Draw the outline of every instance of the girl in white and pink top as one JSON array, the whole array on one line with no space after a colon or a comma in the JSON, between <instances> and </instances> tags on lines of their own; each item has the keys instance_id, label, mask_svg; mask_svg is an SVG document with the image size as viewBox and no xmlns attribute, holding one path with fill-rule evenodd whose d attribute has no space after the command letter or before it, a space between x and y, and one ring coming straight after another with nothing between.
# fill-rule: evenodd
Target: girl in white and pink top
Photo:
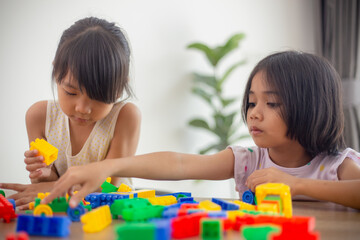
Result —
<instances>
[{"instance_id":1,"label":"girl in white and pink top","mask_svg":"<svg viewBox=\"0 0 360 240\"><path fill-rule=\"evenodd\" d=\"M254 192L256 186L267 182L284 183L290 186L292 197L304 196L315 199L329 201L360 209L360 169L359 154L352 149L345 149L343 137L344 119L342 107L341 84L339 76L329 62L324 59L311 54L289 51L271 54L259 62L251 73L245 89L242 107L242 116L257 147L245 148L233 146L212 155L199 155L168 152L160 152L118 159L107 159L103 161L79 167L72 167L59 179L51 193L42 203L46 203L68 190L77 183L83 186L77 194L71 198L70 205L75 206L87 194L98 187L107 176L134 177L169 180L192 179L204 179L215 180L235 178L237 191L241 193L249 188ZM100 174L96 175L98 169L103 169Z\"/></svg>"}]
</instances>

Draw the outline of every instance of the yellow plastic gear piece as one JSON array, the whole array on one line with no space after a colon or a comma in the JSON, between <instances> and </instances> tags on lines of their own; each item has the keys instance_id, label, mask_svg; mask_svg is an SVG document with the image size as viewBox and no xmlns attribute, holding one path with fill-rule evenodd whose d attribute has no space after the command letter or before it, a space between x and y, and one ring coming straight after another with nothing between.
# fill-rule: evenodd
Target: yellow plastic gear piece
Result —
<instances>
[{"instance_id":1,"label":"yellow plastic gear piece","mask_svg":"<svg viewBox=\"0 0 360 240\"><path fill-rule=\"evenodd\" d=\"M50 206L45 204L40 204L34 209L33 214L35 216L40 216L44 214L45 216L49 217L53 216L53 212Z\"/></svg>"}]
</instances>

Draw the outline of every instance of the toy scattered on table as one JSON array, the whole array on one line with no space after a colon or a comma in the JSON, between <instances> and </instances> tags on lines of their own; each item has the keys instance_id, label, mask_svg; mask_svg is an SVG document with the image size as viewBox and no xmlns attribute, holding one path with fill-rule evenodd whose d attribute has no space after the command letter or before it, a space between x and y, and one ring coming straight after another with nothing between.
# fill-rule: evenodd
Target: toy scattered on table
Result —
<instances>
[{"instance_id":1,"label":"toy scattered on table","mask_svg":"<svg viewBox=\"0 0 360 240\"><path fill-rule=\"evenodd\" d=\"M104 192L88 194L77 208L70 208L68 204L69 197L60 197L45 205L40 203L41 199L48 193L39 193L33 204L33 215L22 215L18 216L17 231L25 231L30 235L65 237L69 235L71 221L81 221L83 225L83 231L90 234L101 231L111 224L113 219L121 219L125 223L117 224L114 228L119 240L137 239L166 240L173 238L180 239L198 236L205 240L216 239L222 239L223 235L228 231L238 232L243 239L270 239L274 240L289 239L319 239L319 234L314 232L315 222L314 217L292 216L292 206L290 188L286 185L278 183L269 183L256 186L255 194L251 193L256 205L237 200L231 201L215 198L198 202L194 200L190 193L182 192L156 196L154 190L132 190L128 185L122 185L118 188L110 183L110 178L102 184ZM9 221L17 215L5 215L0 215ZM7 200L7 211L15 210ZM55 216L60 213L68 216ZM114 192L107 192L110 188ZM0 194L0 198L6 199ZM2 208L0 203L0 214Z\"/></svg>"},{"instance_id":2,"label":"toy scattered on table","mask_svg":"<svg viewBox=\"0 0 360 240\"><path fill-rule=\"evenodd\" d=\"M38 150L38 156L41 155L44 157L44 163L45 161L46 165L49 165L57 159L58 153L58 149L43 139L36 138L34 142L33 140L30 144L30 150L34 150L34 149Z\"/></svg>"},{"instance_id":3,"label":"toy scattered on table","mask_svg":"<svg viewBox=\"0 0 360 240\"><path fill-rule=\"evenodd\" d=\"M14 205L7 199L1 194L0 195L0 218L3 218L4 220L4 222L9 223L11 220L12 219L16 218L15 209Z\"/></svg>"},{"instance_id":4,"label":"toy scattered on table","mask_svg":"<svg viewBox=\"0 0 360 240\"><path fill-rule=\"evenodd\" d=\"M29 235L25 232L21 231L23 232L15 233L9 233L7 234L5 239L8 240L29 240Z\"/></svg>"},{"instance_id":5,"label":"toy scattered on table","mask_svg":"<svg viewBox=\"0 0 360 240\"><path fill-rule=\"evenodd\" d=\"M4 196L4 198L5 196L6 198L5 193L4 191L0 189L0 194Z\"/></svg>"},{"instance_id":6,"label":"toy scattered on table","mask_svg":"<svg viewBox=\"0 0 360 240\"><path fill-rule=\"evenodd\" d=\"M248 190L244 192L242 196L242 201L246 203L253 204L251 205L256 205L256 200L255 193L250 190Z\"/></svg>"}]
</instances>

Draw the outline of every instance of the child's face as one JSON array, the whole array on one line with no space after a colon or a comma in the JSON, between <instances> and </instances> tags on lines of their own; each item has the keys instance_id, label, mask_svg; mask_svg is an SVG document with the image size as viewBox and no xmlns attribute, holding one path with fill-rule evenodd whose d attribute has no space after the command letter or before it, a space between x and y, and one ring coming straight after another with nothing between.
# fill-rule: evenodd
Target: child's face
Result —
<instances>
[{"instance_id":1,"label":"child's face","mask_svg":"<svg viewBox=\"0 0 360 240\"><path fill-rule=\"evenodd\" d=\"M72 123L83 126L92 125L96 122L104 118L108 115L112 108L114 104L109 104L94 100L89 98L86 93L84 89L80 90L77 81L70 77L70 74L67 75L61 84L57 83L58 97L60 106L62 110L69 118Z\"/></svg>"},{"instance_id":2,"label":"child's face","mask_svg":"<svg viewBox=\"0 0 360 240\"><path fill-rule=\"evenodd\" d=\"M256 145L260 147L267 148L286 146L293 141L286 136L287 131L287 127L284 121L281 117L281 103L277 92L267 86L265 81L265 77L262 72L258 72L252 80L249 96L249 105L247 115L247 123L249 131Z\"/></svg>"}]
</instances>

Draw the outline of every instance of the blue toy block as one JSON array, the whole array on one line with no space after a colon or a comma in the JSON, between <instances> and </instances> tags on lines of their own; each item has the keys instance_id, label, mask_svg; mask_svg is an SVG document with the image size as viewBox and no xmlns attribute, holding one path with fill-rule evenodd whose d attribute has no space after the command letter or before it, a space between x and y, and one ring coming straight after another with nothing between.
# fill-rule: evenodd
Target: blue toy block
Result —
<instances>
[{"instance_id":1,"label":"blue toy block","mask_svg":"<svg viewBox=\"0 0 360 240\"><path fill-rule=\"evenodd\" d=\"M191 193L189 192L175 192L177 193L173 193L161 195L159 196L166 196L170 195L174 196L178 199L180 197L191 197Z\"/></svg>"},{"instance_id":2,"label":"blue toy block","mask_svg":"<svg viewBox=\"0 0 360 240\"><path fill-rule=\"evenodd\" d=\"M69 218L70 218L72 222L80 222L80 219L83 214L85 214L85 208L81 205L76 206L78 207L73 208L69 207L67 210L67 214Z\"/></svg>"},{"instance_id":3,"label":"blue toy block","mask_svg":"<svg viewBox=\"0 0 360 240\"><path fill-rule=\"evenodd\" d=\"M178 216L178 214L179 208L170 208L168 209L164 210L162 214L162 217L165 218L174 218Z\"/></svg>"},{"instance_id":4,"label":"blue toy block","mask_svg":"<svg viewBox=\"0 0 360 240\"><path fill-rule=\"evenodd\" d=\"M175 204L164 206L164 210L166 210L172 208L178 208L176 209L180 208L183 203L177 203Z\"/></svg>"},{"instance_id":5,"label":"blue toy block","mask_svg":"<svg viewBox=\"0 0 360 240\"><path fill-rule=\"evenodd\" d=\"M14 199L7 199L13 206L14 210L16 210L16 204Z\"/></svg>"},{"instance_id":6,"label":"blue toy block","mask_svg":"<svg viewBox=\"0 0 360 240\"><path fill-rule=\"evenodd\" d=\"M170 240L171 238L171 221L167 219L153 219L149 222L152 223L155 225L155 239L158 240Z\"/></svg>"},{"instance_id":7,"label":"blue toy block","mask_svg":"<svg viewBox=\"0 0 360 240\"><path fill-rule=\"evenodd\" d=\"M17 232L24 231L31 235L45 236L60 237L67 237L70 233L70 229L69 229L71 222L68 217L53 216L55 217L38 216L26 215L19 215L18 217L16 230Z\"/></svg>"},{"instance_id":8,"label":"blue toy block","mask_svg":"<svg viewBox=\"0 0 360 240\"><path fill-rule=\"evenodd\" d=\"M88 203L89 201L92 208L92 209L96 208L100 206L107 205L111 206L115 200L120 199L128 199L130 195L118 194L104 193L100 193L96 192L98 193L92 193L86 196L85 199ZM134 198L135 196L137 194L134 194Z\"/></svg>"},{"instance_id":9,"label":"blue toy block","mask_svg":"<svg viewBox=\"0 0 360 240\"><path fill-rule=\"evenodd\" d=\"M182 197L178 199L178 202L183 203L197 203L197 201L195 201L193 197Z\"/></svg>"},{"instance_id":10,"label":"blue toy block","mask_svg":"<svg viewBox=\"0 0 360 240\"><path fill-rule=\"evenodd\" d=\"M211 218L227 218L227 212L225 211L209 211L208 213L208 217Z\"/></svg>"},{"instance_id":11,"label":"blue toy block","mask_svg":"<svg viewBox=\"0 0 360 240\"><path fill-rule=\"evenodd\" d=\"M240 207L236 204L229 202L226 201L221 199L216 198L212 198L212 202L213 202L221 206L222 210L238 210L239 208Z\"/></svg>"},{"instance_id":12,"label":"blue toy block","mask_svg":"<svg viewBox=\"0 0 360 240\"><path fill-rule=\"evenodd\" d=\"M253 204L255 204L255 194L250 190L248 190L244 192L242 196L242 201L246 203Z\"/></svg>"}]
</instances>

